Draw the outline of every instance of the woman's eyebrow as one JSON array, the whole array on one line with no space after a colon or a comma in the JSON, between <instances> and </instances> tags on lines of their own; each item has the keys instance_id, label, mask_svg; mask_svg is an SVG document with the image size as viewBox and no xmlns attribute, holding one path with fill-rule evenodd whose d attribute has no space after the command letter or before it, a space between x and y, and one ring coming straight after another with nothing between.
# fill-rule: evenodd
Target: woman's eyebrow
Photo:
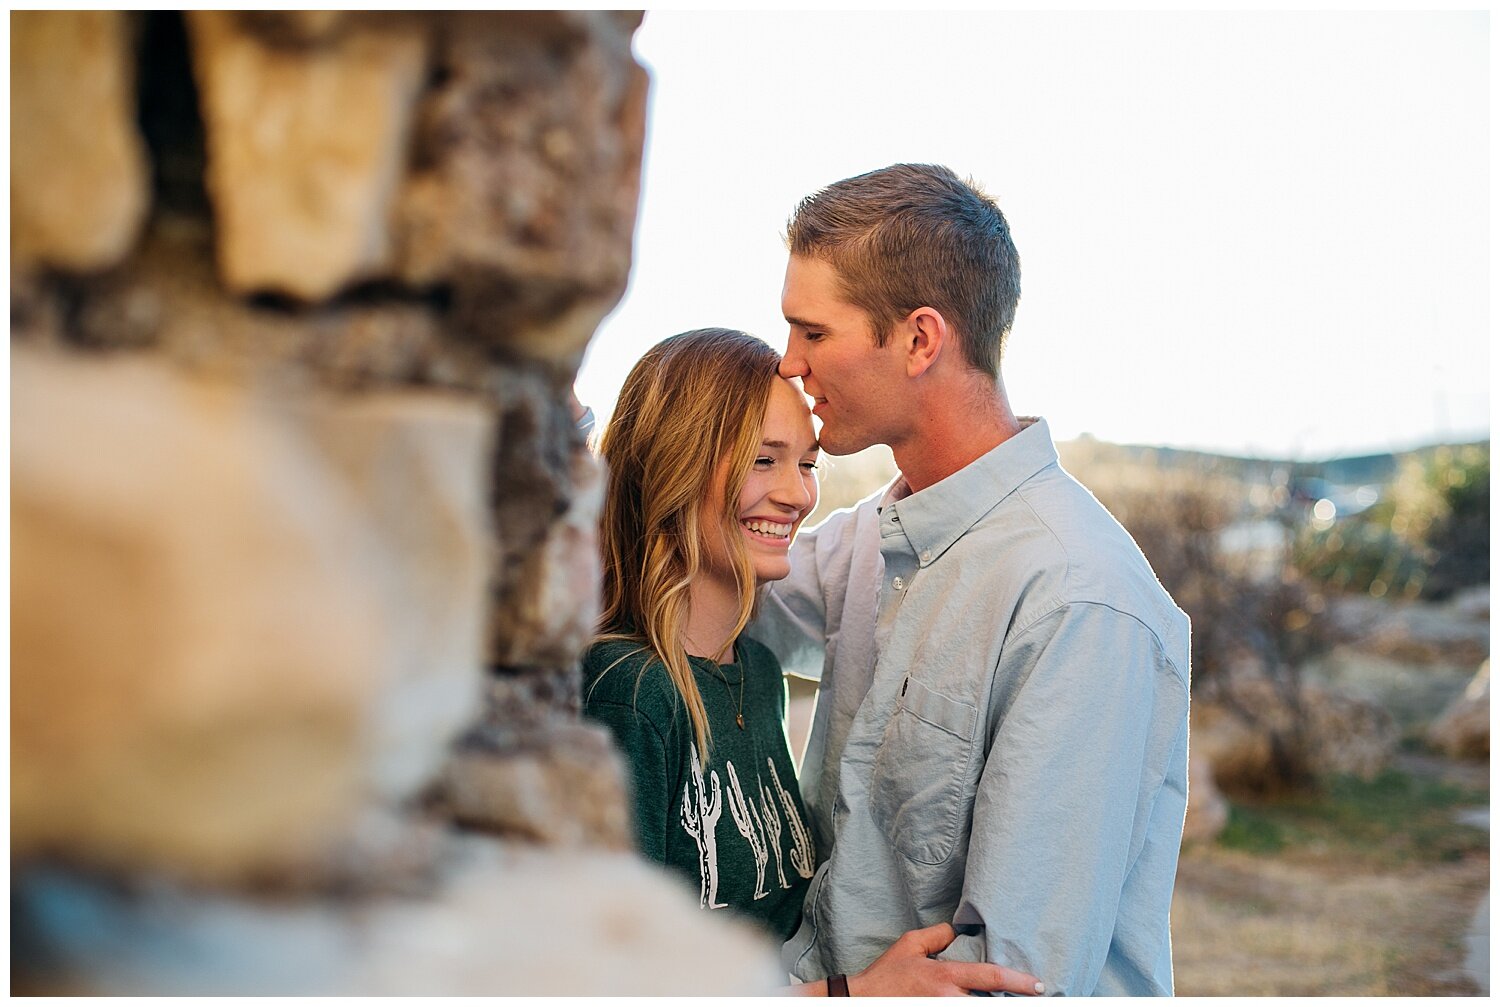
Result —
<instances>
[{"instance_id":1,"label":"woman's eyebrow","mask_svg":"<svg viewBox=\"0 0 1500 1007\"><path fill-rule=\"evenodd\" d=\"M762 447L778 449L785 449L791 446L788 442L780 440L764 440L760 443ZM804 449L804 453L812 453L821 450L820 445L815 439L808 448Z\"/></svg>"}]
</instances>

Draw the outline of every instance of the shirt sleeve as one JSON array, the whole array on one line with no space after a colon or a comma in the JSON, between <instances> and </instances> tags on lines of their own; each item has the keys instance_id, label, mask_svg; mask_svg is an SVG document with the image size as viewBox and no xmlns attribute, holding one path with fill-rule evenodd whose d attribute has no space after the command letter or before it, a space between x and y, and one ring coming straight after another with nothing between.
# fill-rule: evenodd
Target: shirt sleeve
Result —
<instances>
[{"instance_id":1,"label":"shirt sleeve","mask_svg":"<svg viewBox=\"0 0 1500 1007\"><path fill-rule=\"evenodd\" d=\"M589 718L607 727L624 753L632 785L638 849L647 859L666 864L667 853L666 842L672 812L675 806L674 790L679 773L674 755L678 750L672 740L637 706L610 700L588 702L587 713Z\"/></svg>"},{"instance_id":2,"label":"shirt sleeve","mask_svg":"<svg viewBox=\"0 0 1500 1007\"><path fill-rule=\"evenodd\" d=\"M799 532L792 544L789 555L791 572L786 578L770 583L762 594L755 618L748 630L749 635L772 651L785 673L812 680L821 679L826 644L828 604L825 569L843 534L852 529L852 512L837 512L814 529Z\"/></svg>"},{"instance_id":3,"label":"shirt sleeve","mask_svg":"<svg viewBox=\"0 0 1500 1007\"><path fill-rule=\"evenodd\" d=\"M1167 660L1157 637L1135 618L1100 604L1069 605L1047 615L1007 644L996 678L1001 710L977 791L963 894L954 922L985 924L984 937L960 937L943 957L989 961L1029 971L1047 983L1049 993L1084 996L1095 990L1118 926L1122 889L1147 840L1152 804L1161 792L1168 765L1187 731L1188 686Z\"/></svg>"}]
</instances>

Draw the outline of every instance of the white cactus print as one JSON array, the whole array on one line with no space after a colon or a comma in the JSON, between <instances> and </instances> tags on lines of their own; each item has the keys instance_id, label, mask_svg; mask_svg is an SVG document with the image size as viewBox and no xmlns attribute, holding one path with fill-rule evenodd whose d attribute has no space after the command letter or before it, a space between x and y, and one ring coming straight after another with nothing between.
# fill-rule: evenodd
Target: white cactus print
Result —
<instances>
[{"instance_id":1,"label":"white cactus print","mask_svg":"<svg viewBox=\"0 0 1500 1007\"><path fill-rule=\"evenodd\" d=\"M785 812L786 824L793 844L790 853L790 859L794 868L802 878L812 878L815 867L815 851L810 833L797 811L793 798L782 786L773 760L768 757L767 761L775 787Z\"/></svg>"},{"instance_id":2,"label":"white cactus print","mask_svg":"<svg viewBox=\"0 0 1500 1007\"><path fill-rule=\"evenodd\" d=\"M758 777L757 784L760 796L761 819L766 833L767 846L773 854L780 887L785 890L790 888L783 865L781 838L783 830L780 816L777 809L777 799Z\"/></svg>"},{"instance_id":3,"label":"white cactus print","mask_svg":"<svg viewBox=\"0 0 1500 1007\"><path fill-rule=\"evenodd\" d=\"M729 806L739 831L750 846L756 865L757 876L754 899L759 900L770 894L765 885L765 878L768 855L767 845L754 799L747 801L740 784L736 770L732 762L725 762L730 783Z\"/></svg>"},{"instance_id":4,"label":"white cactus print","mask_svg":"<svg viewBox=\"0 0 1500 1007\"><path fill-rule=\"evenodd\" d=\"M682 827L695 840L698 847L701 878L700 906L707 909L726 908L728 903L718 902L718 872L716 841L716 827L721 814L721 787L717 772L710 769L709 776L711 787L705 787L703 773L696 748L691 750L691 777L684 786L681 813Z\"/></svg>"}]
</instances>

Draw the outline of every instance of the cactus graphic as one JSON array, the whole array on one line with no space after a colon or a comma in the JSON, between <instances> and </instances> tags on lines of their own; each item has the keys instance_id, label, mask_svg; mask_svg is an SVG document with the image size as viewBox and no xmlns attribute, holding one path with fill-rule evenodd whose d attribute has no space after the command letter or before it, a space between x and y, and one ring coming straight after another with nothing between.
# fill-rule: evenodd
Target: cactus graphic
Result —
<instances>
[{"instance_id":1,"label":"cactus graphic","mask_svg":"<svg viewBox=\"0 0 1500 1007\"><path fill-rule=\"evenodd\" d=\"M767 761L775 787L785 812L786 823L793 845L790 855L791 863L801 877L809 878L813 877L815 866L815 851L810 833L800 817L792 797L782 786L773 760L768 757Z\"/></svg>"},{"instance_id":2,"label":"cactus graphic","mask_svg":"<svg viewBox=\"0 0 1500 1007\"><path fill-rule=\"evenodd\" d=\"M721 788L717 771L709 770L710 787L705 787L703 774L697 751L694 747L691 751L691 777L684 786L681 813L681 819L684 830L693 837L698 847L701 879L700 906L707 909L725 908L728 904L717 901L718 872L716 852L716 826L721 814Z\"/></svg>"},{"instance_id":3,"label":"cactus graphic","mask_svg":"<svg viewBox=\"0 0 1500 1007\"><path fill-rule=\"evenodd\" d=\"M768 857L767 846L754 800L746 801L733 762L726 762L730 784L728 802L738 830L750 846L756 865L756 886L753 899L758 900L770 894L765 886L765 876Z\"/></svg>"},{"instance_id":4,"label":"cactus graphic","mask_svg":"<svg viewBox=\"0 0 1500 1007\"><path fill-rule=\"evenodd\" d=\"M783 864L781 836L783 831L781 819L777 809L777 799L758 777L757 784L760 796L761 819L764 827L768 847L774 859L780 886L783 890L791 888L787 880Z\"/></svg>"}]
</instances>

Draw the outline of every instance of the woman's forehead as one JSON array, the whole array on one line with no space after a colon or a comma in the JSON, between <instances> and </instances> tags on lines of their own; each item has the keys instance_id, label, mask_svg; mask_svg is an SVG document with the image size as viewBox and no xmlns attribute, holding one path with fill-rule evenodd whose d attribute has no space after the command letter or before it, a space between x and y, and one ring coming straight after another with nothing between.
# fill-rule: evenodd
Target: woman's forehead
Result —
<instances>
[{"instance_id":1,"label":"woman's forehead","mask_svg":"<svg viewBox=\"0 0 1500 1007\"><path fill-rule=\"evenodd\" d=\"M811 413L804 395L798 388L785 379L778 378L773 381L762 429L762 443L768 445L783 445L797 451L815 450L817 446L812 424Z\"/></svg>"}]
</instances>

